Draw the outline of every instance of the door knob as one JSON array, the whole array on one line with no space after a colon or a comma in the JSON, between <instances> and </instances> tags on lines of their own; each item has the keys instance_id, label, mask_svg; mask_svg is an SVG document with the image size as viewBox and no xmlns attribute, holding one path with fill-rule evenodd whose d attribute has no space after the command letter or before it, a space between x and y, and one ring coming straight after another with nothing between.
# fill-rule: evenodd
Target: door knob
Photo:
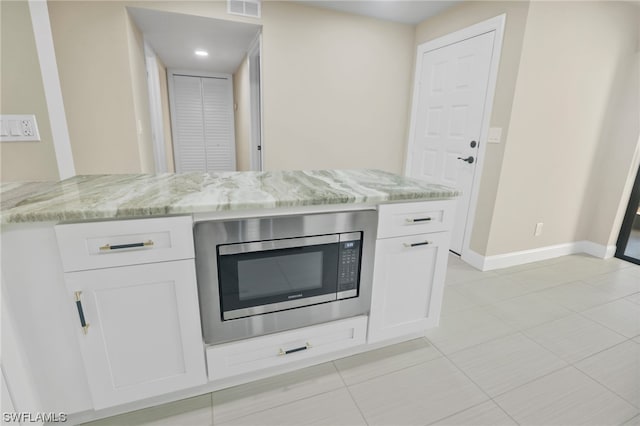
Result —
<instances>
[{"instance_id":1,"label":"door knob","mask_svg":"<svg viewBox=\"0 0 640 426\"><path fill-rule=\"evenodd\" d=\"M474 162L474 158L473 156L469 156L468 158L457 157L457 159L467 162L470 164L472 164Z\"/></svg>"}]
</instances>

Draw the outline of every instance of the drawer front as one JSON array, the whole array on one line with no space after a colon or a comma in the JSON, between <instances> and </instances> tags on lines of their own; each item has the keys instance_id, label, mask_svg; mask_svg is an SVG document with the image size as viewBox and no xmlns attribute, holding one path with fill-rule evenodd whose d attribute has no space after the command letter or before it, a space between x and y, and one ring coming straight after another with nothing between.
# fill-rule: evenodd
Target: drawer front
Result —
<instances>
[{"instance_id":1,"label":"drawer front","mask_svg":"<svg viewBox=\"0 0 640 426\"><path fill-rule=\"evenodd\" d=\"M384 238L420 234L434 232L447 231L452 228L454 217L456 200L421 202L383 205L379 205L379 221L377 238Z\"/></svg>"},{"instance_id":2,"label":"drawer front","mask_svg":"<svg viewBox=\"0 0 640 426\"><path fill-rule=\"evenodd\" d=\"M68 272L111 267L194 258L192 220L190 216L177 217L71 224L57 225L55 229L63 265L64 271Z\"/></svg>"},{"instance_id":3,"label":"drawer front","mask_svg":"<svg viewBox=\"0 0 640 426\"><path fill-rule=\"evenodd\" d=\"M366 336L367 320L366 315L329 323L226 344L208 347L206 351L208 370L208 376L210 381L277 366L283 365L290 362L301 360L355 346L365 343Z\"/></svg>"}]
</instances>

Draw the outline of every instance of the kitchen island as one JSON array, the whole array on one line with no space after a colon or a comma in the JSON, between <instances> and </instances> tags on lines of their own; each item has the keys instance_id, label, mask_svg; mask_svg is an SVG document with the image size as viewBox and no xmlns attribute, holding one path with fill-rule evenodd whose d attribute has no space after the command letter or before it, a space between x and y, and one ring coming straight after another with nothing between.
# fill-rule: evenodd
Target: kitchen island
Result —
<instances>
[{"instance_id":1,"label":"kitchen island","mask_svg":"<svg viewBox=\"0 0 640 426\"><path fill-rule=\"evenodd\" d=\"M54 184L3 184L0 188L11 202L2 212L2 316L7 332L3 333L3 368L17 411L68 413L76 423L180 399L323 362L419 336L438 323L456 190L376 170L328 170L322 171L200 173L148 175L109 175L79 176ZM372 245L363 261L372 265L371 275L362 274L361 295L366 295L367 311L354 316L219 344L204 344L199 312L208 307L199 298L194 262L194 226L206 222L331 214L338 215L367 210L374 218L374 227L362 237Z\"/></svg>"}]
</instances>

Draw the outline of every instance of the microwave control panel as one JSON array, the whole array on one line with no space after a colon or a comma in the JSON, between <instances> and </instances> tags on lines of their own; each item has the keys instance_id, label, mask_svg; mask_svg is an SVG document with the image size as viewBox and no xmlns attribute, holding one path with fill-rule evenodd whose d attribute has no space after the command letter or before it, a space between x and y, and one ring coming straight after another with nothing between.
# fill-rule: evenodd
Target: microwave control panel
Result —
<instances>
[{"instance_id":1,"label":"microwave control panel","mask_svg":"<svg viewBox=\"0 0 640 426\"><path fill-rule=\"evenodd\" d=\"M349 292L344 294L345 297L352 297L357 295L359 267L360 265L361 241L359 240L340 242L338 273L338 286L337 290L339 294L343 292Z\"/></svg>"}]
</instances>

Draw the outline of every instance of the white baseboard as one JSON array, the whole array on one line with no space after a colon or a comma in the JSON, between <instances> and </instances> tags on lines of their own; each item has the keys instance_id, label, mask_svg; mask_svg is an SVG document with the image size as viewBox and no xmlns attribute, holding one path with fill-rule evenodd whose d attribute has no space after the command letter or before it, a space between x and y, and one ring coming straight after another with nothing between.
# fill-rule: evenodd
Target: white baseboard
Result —
<instances>
[{"instance_id":1,"label":"white baseboard","mask_svg":"<svg viewBox=\"0 0 640 426\"><path fill-rule=\"evenodd\" d=\"M605 246L589 241L574 242L503 254L490 256L483 256L470 250L466 251L462 257L462 260L479 270L486 271L505 268L540 261L573 254L582 253L588 254L600 258L607 259L613 257L616 247L614 246Z\"/></svg>"},{"instance_id":2,"label":"white baseboard","mask_svg":"<svg viewBox=\"0 0 640 426\"><path fill-rule=\"evenodd\" d=\"M580 243L582 252L599 258L608 259L613 257L615 253L616 249L615 245L604 246L590 241L581 241Z\"/></svg>"},{"instance_id":3,"label":"white baseboard","mask_svg":"<svg viewBox=\"0 0 640 426\"><path fill-rule=\"evenodd\" d=\"M485 263L486 257L479 254L475 252L470 249L467 250L462 253L461 259L475 268L485 272Z\"/></svg>"}]
</instances>

